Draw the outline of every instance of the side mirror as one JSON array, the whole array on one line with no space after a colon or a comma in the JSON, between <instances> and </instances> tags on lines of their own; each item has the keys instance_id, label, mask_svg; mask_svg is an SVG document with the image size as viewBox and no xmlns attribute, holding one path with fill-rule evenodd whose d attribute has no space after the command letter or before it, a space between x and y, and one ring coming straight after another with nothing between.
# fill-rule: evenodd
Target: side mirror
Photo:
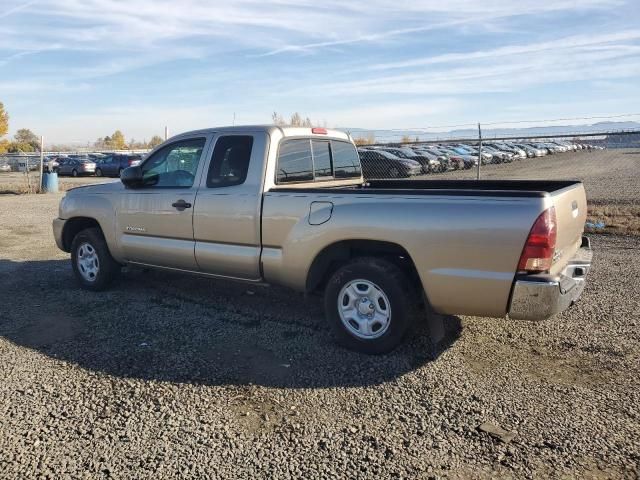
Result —
<instances>
[{"instance_id":1,"label":"side mirror","mask_svg":"<svg viewBox=\"0 0 640 480\"><path fill-rule=\"evenodd\" d=\"M138 188L143 186L143 175L142 170L140 166L132 166L123 170L120 177L121 181L125 186L127 188Z\"/></svg>"}]
</instances>

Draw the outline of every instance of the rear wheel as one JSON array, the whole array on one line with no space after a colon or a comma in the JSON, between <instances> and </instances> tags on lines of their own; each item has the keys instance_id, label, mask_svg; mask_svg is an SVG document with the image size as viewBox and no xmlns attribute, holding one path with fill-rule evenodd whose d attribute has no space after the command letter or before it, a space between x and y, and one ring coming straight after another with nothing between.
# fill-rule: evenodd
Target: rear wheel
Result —
<instances>
[{"instance_id":1,"label":"rear wheel","mask_svg":"<svg viewBox=\"0 0 640 480\"><path fill-rule=\"evenodd\" d=\"M71 246L71 258L73 271L77 280L82 288L94 291L100 291L106 289L118 275L120 271L120 266L112 257L109 251L105 240L99 228L90 228L82 231L75 236Z\"/></svg>"},{"instance_id":2,"label":"rear wheel","mask_svg":"<svg viewBox=\"0 0 640 480\"><path fill-rule=\"evenodd\" d=\"M384 259L369 257L362 257L354 260L336 271L330 279L325 290L325 316L338 342L349 349L369 354L381 354L391 351L400 344L410 327L414 317L414 297L406 275L394 264Z\"/></svg>"},{"instance_id":3,"label":"rear wheel","mask_svg":"<svg viewBox=\"0 0 640 480\"><path fill-rule=\"evenodd\" d=\"M121 177L123 170L123 168L119 168L118 173L118 177Z\"/></svg>"},{"instance_id":4,"label":"rear wheel","mask_svg":"<svg viewBox=\"0 0 640 480\"><path fill-rule=\"evenodd\" d=\"M78 175L78 171L74 169L73 169L71 173L71 174L73 177L77 177Z\"/></svg>"}]
</instances>

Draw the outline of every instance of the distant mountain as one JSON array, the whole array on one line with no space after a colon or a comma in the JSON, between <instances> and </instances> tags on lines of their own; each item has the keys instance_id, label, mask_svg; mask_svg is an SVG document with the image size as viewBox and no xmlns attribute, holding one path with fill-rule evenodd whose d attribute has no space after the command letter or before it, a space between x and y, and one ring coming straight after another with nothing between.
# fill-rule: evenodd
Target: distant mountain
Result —
<instances>
[{"instance_id":1,"label":"distant mountain","mask_svg":"<svg viewBox=\"0 0 640 480\"><path fill-rule=\"evenodd\" d=\"M526 138L530 136L545 135L574 135L579 136L579 134L633 130L640 130L640 123L632 121L617 122L613 121L608 121L591 124L555 126L547 126L516 128L482 128L482 138L509 137L515 137ZM366 138L373 134L376 142L380 143L397 141L406 136L412 139L429 140L461 139L463 138L474 139L478 137L478 128L460 129L443 132L435 132L412 130L370 130L358 128L347 129L343 128L340 130L349 131L354 138L361 137Z\"/></svg>"}]
</instances>

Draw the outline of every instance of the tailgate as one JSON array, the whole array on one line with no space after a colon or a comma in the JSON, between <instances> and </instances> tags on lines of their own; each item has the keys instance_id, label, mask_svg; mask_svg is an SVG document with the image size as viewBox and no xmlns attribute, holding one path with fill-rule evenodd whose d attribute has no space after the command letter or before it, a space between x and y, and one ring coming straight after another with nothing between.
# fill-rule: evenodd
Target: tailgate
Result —
<instances>
[{"instance_id":1,"label":"tailgate","mask_svg":"<svg viewBox=\"0 0 640 480\"><path fill-rule=\"evenodd\" d=\"M555 274L563 270L567 263L574 255L580 246L587 215L587 209L586 194L582 183L576 182L575 184L554 192L551 195L556 212L557 224L557 239L554 260L550 273Z\"/></svg>"}]
</instances>

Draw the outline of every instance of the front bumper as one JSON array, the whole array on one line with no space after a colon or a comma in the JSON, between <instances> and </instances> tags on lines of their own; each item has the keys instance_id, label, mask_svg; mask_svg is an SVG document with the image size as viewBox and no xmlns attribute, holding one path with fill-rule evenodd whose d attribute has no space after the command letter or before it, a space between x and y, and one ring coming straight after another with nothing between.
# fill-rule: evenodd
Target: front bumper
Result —
<instances>
[{"instance_id":1,"label":"front bumper","mask_svg":"<svg viewBox=\"0 0 640 480\"><path fill-rule=\"evenodd\" d=\"M561 274L557 275L540 274L536 275L525 275L517 277L514 284L508 313L510 318L526 320L544 320L566 309L578 300L584 288L587 274L591 266L592 254L588 237L582 237L582 245L576 254L570 261Z\"/></svg>"},{"instance_id":2,"label":"front bumper","mask_svg":"<svg viewBox=\"0 0 640 480\"><path fill-rule=\"evenodd\" d=\"M64 226L66 221L65 219L55 218L53 221L53 233L56 244L58 248L64 251L68 252L69 250L65 249L62 236Z\"/></svg>"}]
</instances>

